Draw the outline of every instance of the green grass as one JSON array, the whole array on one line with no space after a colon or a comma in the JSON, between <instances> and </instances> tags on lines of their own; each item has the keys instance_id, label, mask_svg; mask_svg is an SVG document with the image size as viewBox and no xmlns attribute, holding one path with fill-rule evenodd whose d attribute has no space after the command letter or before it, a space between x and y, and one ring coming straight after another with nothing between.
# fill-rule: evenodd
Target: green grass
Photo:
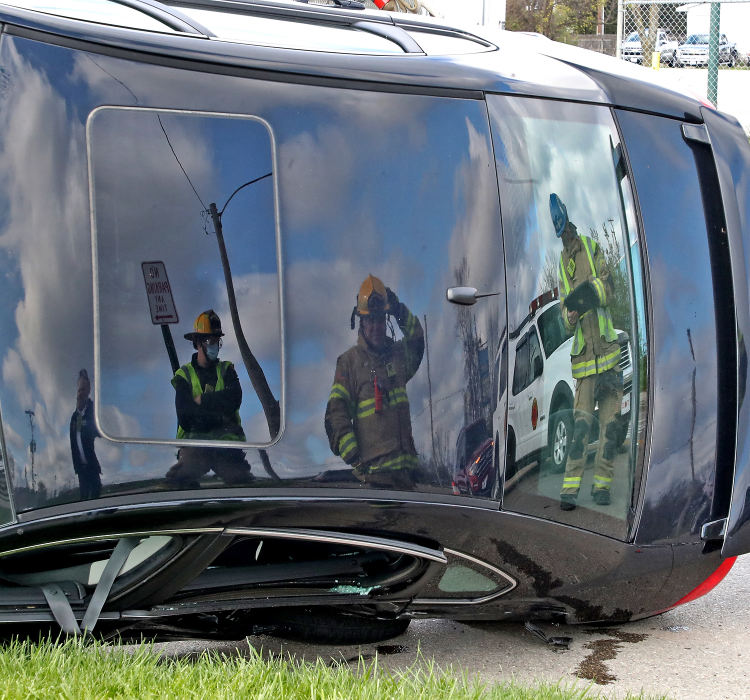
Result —
<instances>
[{"instance_id":1,"label":"green grass","mask_svg":"<svg viewBox=\"0 0 750 700\"><path fill-rule=\"evenodd\" d=\"M97 643L84 643L74 640L61 643L12 642L0 649L0 698L138 698L201 698L248 698L326 700L412 699L469 698L567 700L589 700L600 696L596 690L567 688L561 685L540 684L525 686L519 684L485 685L469 679L465 673L438 670L434 664L421 660L406 671L389 672L378 666L377 660L350 667L347 663L303 662L277 658L263 659L260 653L251 648L247 657L227 657L208 652L195 659L161 659L149 645L138 646L134 652Z\"/></svg>"}]
</instances>

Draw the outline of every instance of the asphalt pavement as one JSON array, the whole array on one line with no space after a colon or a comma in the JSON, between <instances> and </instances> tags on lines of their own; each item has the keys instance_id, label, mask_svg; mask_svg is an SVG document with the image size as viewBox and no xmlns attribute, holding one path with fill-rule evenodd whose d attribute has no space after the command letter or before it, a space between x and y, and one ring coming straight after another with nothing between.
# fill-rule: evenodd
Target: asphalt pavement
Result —
<instances>
[{"instance_id":1,"label":"asphalt pavement","mask_svg":"<svg viewBox=\"0 0 750 700\"><path fill-rule=\"evenodd\" d=\"M470 675L490 684L514 679L526 684L536 680L588 688L604 697L624 698L629 692L668 696L677 700L709 699L714 700L750 698L750 555L739 558L723 582L706 596L661 615L641 621L604 628L539 625L545 636L570 637L569 649L557 649L518 623L462 623L446 620L415 620L404 635L378 644L340 647L305 644L256 635L240 642L226 643L194 641L155 645L158 651L168 656L192 656L208 648L227 656L247 655L250 645L266 654L285 654L299 660L345 661L355 667L361 657L369 661L377 655L379 666L393 670L433 660L440 668Z\"/></svg>"}]
</instances>

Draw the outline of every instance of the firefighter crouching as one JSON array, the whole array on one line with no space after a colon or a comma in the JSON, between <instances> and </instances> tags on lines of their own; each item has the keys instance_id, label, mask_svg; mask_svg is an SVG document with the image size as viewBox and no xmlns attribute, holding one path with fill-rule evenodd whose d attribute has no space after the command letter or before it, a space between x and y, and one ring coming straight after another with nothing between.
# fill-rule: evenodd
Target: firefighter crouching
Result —
<instances>
[{"instance_id":1,"label":"firefighter crouching","mask_svg":"<svg viewBox=\"0 0 750 700\"><path fill-rule=\"evenodd\" d=\"M195 350L190 363L182 366L175 374L171 382L175 390L175 403L178 422L177 439L215 440L245 442L245 435L240 422L239 410L242 399L242 389L232 362L219 360L218 355L223 334L219 316L210 308L196 318L193 331L183 337L192 342ZM253 478L243 450L234 448L196 447L181 447L178 453L178 462L168 470L166 477L169 484L179 488L197 488L201 477L212 469L227 485L249 482Z\"/></svg>"},{"instance_id":2,"label":"firefighter crouching","mask_svg":"<svg viewBox=\"0 0 750 700\"><path fill-rule=\"evenodd\" d=\"M413 473L417 466L417 455L413 439L406 385L418 370L424 353L424 334L419 320L379 278L369 275L361 286L351 318L351 329L355 327L355 316L359 317L358 343L339 357L325 415L325 427L331 450L354 468L354 473L359 480L369 485L403 490L413 488ZM386 315L394 317L404 337L397 341L386 335Z\"/></svg>"},{"instance_id":3,"label":"firefighter crouching","mask_svg":"<svg viewBox=\"0 0 750 700\"><path fill-rule=\"evenodd\" d=\"M585 465L585 450L597 403L600 434L595 461L592 492L594 503L608 506L618 444L618 427L615 419L620 411L624 377L619 369L620 349L608 304L614 290L602 250L592 238L578 234L577 229L569 220L567 209L556 193L550 196L550 211L556 234L563 243L558 272L562 316L566 329L574 334L571 349L571 369L575 385L573 442L568 456L561 494L560 506L563 511L575 509Z\"/></svg>"}]
</instances>

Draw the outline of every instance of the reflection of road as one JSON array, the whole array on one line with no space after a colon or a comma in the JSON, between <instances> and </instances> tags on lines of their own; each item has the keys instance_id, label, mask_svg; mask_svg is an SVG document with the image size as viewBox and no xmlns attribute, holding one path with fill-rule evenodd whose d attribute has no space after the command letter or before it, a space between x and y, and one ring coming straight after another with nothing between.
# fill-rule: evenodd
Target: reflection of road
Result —
<instances>
[{"instance_id":1,"label":"reflection of road","mask_svg":"<svg viewBox=\"0 0 750 700\"><path fill-rule=\"evenodd\" d=\"M611 489L611 503L605 507L594 503L591 493L594 469L594 457L598 442L588 444L586 452L587 458L576 509L572 511L561 511L558 506L564 473L553 473L546 464L540 468L537 462L531 462L505 483L506 507L512 511L536 515L615 537L622 537L625 529L624 515L628 512L630 501L630 440L626 439L614 460L614 474Z\"/></svg>"}]
</instances>

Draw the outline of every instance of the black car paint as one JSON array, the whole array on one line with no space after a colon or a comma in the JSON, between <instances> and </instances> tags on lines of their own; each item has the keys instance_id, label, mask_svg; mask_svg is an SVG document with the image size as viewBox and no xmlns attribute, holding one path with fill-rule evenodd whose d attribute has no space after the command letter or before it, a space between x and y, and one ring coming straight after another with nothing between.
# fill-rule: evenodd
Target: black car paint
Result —
<instances>
[{"instance_id":1,"label":"black car paint","mask_svg":"<svg viewBox=\"0 0 750 700\"><path fill-rule=\"evenodd\" d=\"M736 290L747 290L750 261L743 251L749 228L748 152L739 127L689 99L600 71L544 58L543 65L550 73L585 78L585 87L579 90L536 84L538 66L526 70L521 59L507 58L512 79L497 74L483 53L458 62L421 58L418 71L410 59L323 55L239 45L212 46L208 41L177 36L134 36L133 32L72 22L9 9L1 41L39 41L153 64L155 78L163 65L205 72L201 96L182 108L197 107L221 96L220 74L325 86L339 86L480 100L485 92L584 100L626 108L617 114L637 189L651 277L676 292L691 288L685 307L670 305L652 290L651 308L653 407L643 509L627 543L561 524L499 511L496 504L462 499L361 492L356 497L322 489L261 491L209 490L181 498L175 494L104 498L97 503L62 505L19 513L17 522L0 531L0 549L6 551L45 545L63 538L107 538L132 532L231 527L307 527L377 536L453 549L499 565L519 583L512 593L479 607L414 605L411 612L467 619L507 619L566 615L578 622L633 619L669 607L708 576L720 562L718 551L705 553L699 530L714 512L715 457L721 426L717 425L717 336L709 251L701 212L671 206L668 215L659 210L659 183L681 176L692 192L699 192L697 175L673 163L685 158L679 120L707 123L721 186ZM750 408L740 401L734 491L724 555L739 554L750 549L750 499L740 496L750 492ZM739 340L739 395L744 398L747 379L743 340L750 331L747 293L734 293ZM695 224L693 255L674 261L675 244ZM675 404L689 409L694 368L698 385L695 420L685 415L675 421ZM704 454L691 469L684 448L700 432ZM666 231L662 223L670 217L692 213L691 219ZM704 344L705 352L691 351L687 329ZM661 153L669 168L654 167L654 153ZM139 100L123 91L120 98L125 105Z\"/></svg>"}]
</instances>

